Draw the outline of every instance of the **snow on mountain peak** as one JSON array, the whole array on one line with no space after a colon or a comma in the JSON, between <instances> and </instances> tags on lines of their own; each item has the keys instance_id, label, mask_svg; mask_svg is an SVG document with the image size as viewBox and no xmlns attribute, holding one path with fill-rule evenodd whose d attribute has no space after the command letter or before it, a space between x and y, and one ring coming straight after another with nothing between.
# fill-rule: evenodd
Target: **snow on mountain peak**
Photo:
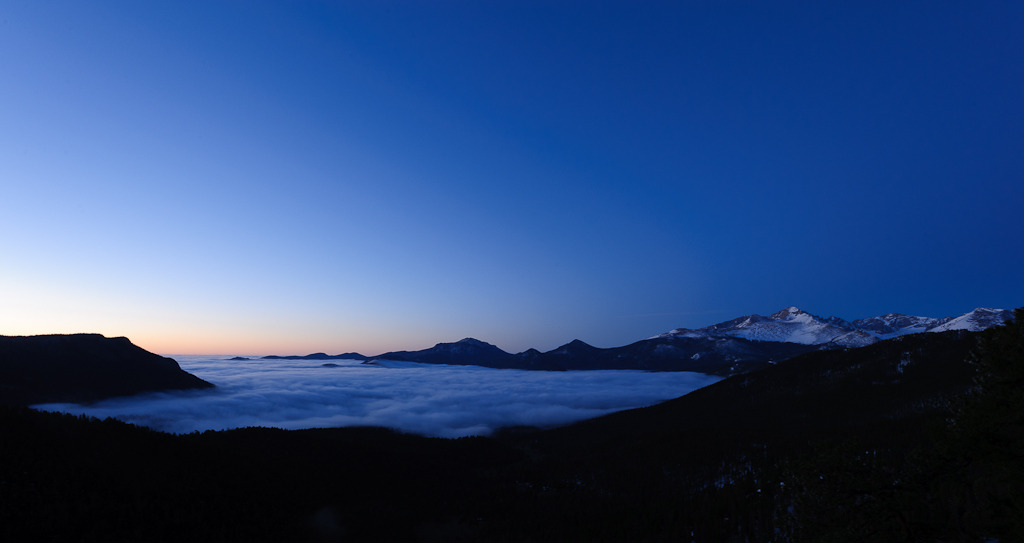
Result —
<instances>
[{"instance_id":1,"label":"snow on mountain peak","mask_svg":"<svg viewBox=\"0 0 1024 543\"><path fill-rule=\"evenodd\" d=\"M1010 310L987 308L977 308L968 313L952 319L943 319L944 322L928 330L928 332L938 332L952 330L957 330L980 331L996 325L1000 325L1013 318L1013 314Z\"/></svg>"},{"instance_id":2,"label":"snow on mountain peak","mask_svg":"<svg viewBox=\"0 0 1024 543\"><path fill-rule=\"evenodd\" d=\"M849 328L836 325L834 321L842 323L846 321L833 319L823 320L792 305L767 317L752 315L742 317L697 330L687 330L686 336L693 337L693 333L699 333L704 337L731 337L759 341L787 342L811 345L827 343L838 337L851 331ZM677 333L672 335L681 336Z\"/></svg>"},{"instance_id":3,"label":"snow on mountain peak","mask_svg":"<svg viewBox=\"0 0 1024 543\"><path fill-rule=\"evenodd\" d=\"M808 314L807 313L794 306L790 306L770 315L769 318L778 320L779 319L785 319L800 315Z\"/></svg>"},{"instance_id":4,"label":"snow on mountain peak","mask_svg":"<svg viewBox=\"0 0 1024 543\"><path fill-rule=\"evenodd\" d=\"M979 331L1002 323L1013 318L1013 312L1001 309L980 308L956 318L948 317L941 319L893 313L849 322L836 317L824 319L791 306L765 317L756 314L741 317L698 329L679 328L655 337L660 338L672 337L715 338L731 337L759 341L787 342L809 345L829 345L835 347L859 347L881 340L914 333L959 330Z\"/></svg>"},{"instance_id":5,"label":"snow on mountain peak","mask_svg":"<svg viewBox=\"0 0 1024 543\"><path fill-rule=\"evenodd\" d=\"M879 339L887 339L905 334L925 332L945 321L940 319L907 315L899 313L889 313L881 316L855 320L851 324L854 328L864 331Z\"/></svg>"},{"instance_id":6,"label":"snow on mountain peak","mask_svg":"<svg viewBox=\"0 0 1024 543\"><path fill-rule=\"evenodd\" d=\"M831 340L828 345L846 348L867 346L878 341L875 337L861 330L853 330L837 337Z\"/></svg>"}]
</instances>

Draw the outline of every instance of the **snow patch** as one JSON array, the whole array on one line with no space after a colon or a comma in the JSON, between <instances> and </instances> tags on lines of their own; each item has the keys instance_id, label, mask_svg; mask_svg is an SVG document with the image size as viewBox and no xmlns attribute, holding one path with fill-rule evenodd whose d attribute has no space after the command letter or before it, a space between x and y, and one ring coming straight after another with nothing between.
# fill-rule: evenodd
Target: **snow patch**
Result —
<instances>
[{"instance_id":1,"label":"snow patch","mask_svg":"<svg viewBox=\"0 0 1024 543\"><path fill-rule=\"evenodd\" d=\"M820 318L792 305L767 317L754 314L698 329L678 328L650 339L681 337L706 339L717 338L737 338L755 341L786 342L808 345L822 345L846 348L866 346L881 340L890 339L909 334L955 330L979 331L1003 323L1012 318L1012 312L1003 309L981 308L955 318L947 317L942 319L893 313L849 322L837 317Z\"/></svg>"}]
</instances>

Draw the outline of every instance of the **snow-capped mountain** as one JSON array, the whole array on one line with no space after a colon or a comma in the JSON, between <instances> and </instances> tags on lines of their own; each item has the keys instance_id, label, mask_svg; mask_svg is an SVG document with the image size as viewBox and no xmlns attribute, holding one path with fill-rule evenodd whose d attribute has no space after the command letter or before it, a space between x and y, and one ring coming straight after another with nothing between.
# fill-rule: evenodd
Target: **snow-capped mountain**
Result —
<instances>
[{"instance_id":1,"label":"snow-capped mountain","mask_svg":"<svg viewBox=\"0 0 1024 543\"><path fill-rule=\"evenodd\" d=\"M897 313L890 313L881 316L855 320L851 323L856 329L866 332L879 339L886 339L912 333L926 332L950 318L942 319L913 316Z\"/></svg>"},{"instance_id":2,"label":"snow-capped mountain","mask_svg":"<svg viewBox=\"0 0 1024 543\"><path fill-rule=\"evenodd\" d=\"M1008 310L988 308L978 308L973 311L955 318L948 319L928 330L930 332L938 332L952 330L957 330L980 331L990 327L1000 325L1013 318L1013 312Z\"/></svg>"},{"instance_id":3,"label":"snow-capped mountain","mask_svg":"<svg viewBox=\"0 0 1024 543\"><path fill-rule=\"evenodd\" d=\"M873 337L857 329L844 320L836 318L821 318L791 306L766 317L757 314L741 317L699 329L676 329L656 337L689 337L693 338L730 337L761 341L781 342L814 345L832 344L843 347L851 347L867 345L876 341Z\"/></svg>"},{"instance_id":4,"label":"snow-capped mountain","mask_svg":"<svg viewBox=\"0 0 1024 543\"><path fill-rule=\"evenodd\" d=\"M758 341L782 342L833 347L858 347L868 345L881 340L914 333L959 330L979 331L1003 323L1012 318L1012 311L1000 309L979 308L958 317L935 318L912 316L897 313L857 320L851 322L835 317L822 318L791 306L766 317L754 314L698 329L676 329L653 338L683 337L698 338L732 337Z\"/></svg>"},{"instance_id":5,"label":"snow-capped mountain","mask_svg":"<svg viewBox=\"0 0 1024 543\"><path fill-rule=\"evenodd\" d=\"M449 343L438 343L433 347L417 351L394 351L370 358L354 353L339 356L361 357L371 363L376 360L397 360L423 363L467 365L535 370L602 370L687 371L725 376L749 372L813 351L862 347L882 340L913 333L955 330L979 331L1013 318L1013 313L1007 310L980 308L959 317L934 318L909 316L895 313L850 322L837 317L822 318L791 306L768 316L749 315L698 329L676 329L664 334L619 347L601 348L576 340L546 352L531 349L517 354L511 354L491 344L471 338ZM335 358L321 353L311 355L275 358L313 359Z\"/></svg>"}]
</instances>

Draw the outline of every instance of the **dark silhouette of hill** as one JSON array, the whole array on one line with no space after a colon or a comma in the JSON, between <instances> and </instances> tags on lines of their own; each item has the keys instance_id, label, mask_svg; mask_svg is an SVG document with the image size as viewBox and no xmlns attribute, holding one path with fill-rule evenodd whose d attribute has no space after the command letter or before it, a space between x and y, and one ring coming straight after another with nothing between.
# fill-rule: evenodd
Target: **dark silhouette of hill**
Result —
<instances>
[{"instance_id":1,"label":"dark silhouette of hill","mask_svg":"<svg viewBox=\"0 0 1024 543\"><path fill-rule=\"evenodd\" d=\"M655 371L687 371L718 375L732 375L766 367L772 363L820 348L815 346L778 342L760 342L743 339L727 338L658 337L639 341L625 346L610 348L598 348L577 340L547 352L528 351L513 356L508 366L526 369L567 370L621 369Z\"/></svg>"},{"instance_id":2,"label":"dark silhouette of hill","mask_svg":"<svg viewBox=\"0 0 1024 543\"><path fill-rule=\"evenodd\" d=\"M586 439L627 440L647 433L672 431L684 434L694 432L741 433L745 436L771 433L765 437L806 432L810 429L824 433L930 411L965 393L970 386L974 369L964 361L975 342L974 333L954 332L908 335L853 349L809 352L759 371L734 376L676 399L649 407L619 412L543 432L547 439L586 447Z\"/></svg>"},{"instance_id":3,"label":"dark silhouette of hill","mask_svg":"<svg viewBox=\"0 0 1024 543\"><path fill-rule=\"evenodd\" d=\"M368 360L368 357L358 353L353 352L334 355L329 355L322 353L314 353L306 355L287 355L283 356L275 355L262 356L261 359L272 360L364 360ZM235 357L239 359L245 358Z\"/></svg>"},{"instance_id":4,"label":"dark silhouette of hill","mask_svg":"<svg viewBox=\"0 0 1024 543\"><path fill-rule=\"evenodd\" d=\"M89 402L109 397L131 395L143 392L213 387L213 385L182 370L174 360L151 353L133 344L125 337L107 338L97 334L75 334L71 335L0 336L0 403L19 405L53 402Z\"/></svg>"},{"instance_id":5,"label":"dark silhouette of hill","mask_svg":"<svg viewBox=\"0 0 1024 543\"><path fill-rule=\"evenodd\" d=\"M606 515L622 522L661 523L659 528L635 525L625 533L646 533L639 539L696 534L695 541L723 540L721 534L734 533L736 541L823 540L817 528L838 530L843 521L821 510L838 501L864 499L847 495L847 487L819 497L822 506L809 507L797 489L820 476L830 477L847 469L859 474L859 479L844 482L884 495L893 493L893 482L917 468L908 458L927 454L942 437L944 422L971 387L975 369L966 361L976 342L974 333L951 332L898 338L855 349L806 353L762 370L735 376L658 405L616 413L551 430L507 429L500 437L537 459L524 479L547 490L557 505L526 517L536 523L533 529L558 524L558 517L577 519L567 533L574 533ZM923 533L952 521L933 511L915 510L925 519L915 529ZM868 523L875 512L846 515ZM916 494L928 486L915 479L909 492ZM870 450L876 466L865 465L864 450ZM575 504L565 508L562 499ZM847 541L865 540L851 536Z\"/></svg>"},{"instance_id":6,"label":"dark silhouette of hill","mask_svg":"<svg viewBox=\"0 0 1024 543\"><path fill-rule=\"evenodd\" d=\"M471 338L465 338L457 342L449 343L438 343L433 347L418 351L398 351L385 353L372 359L378 359L406 361L437 364L476 365L491 367L508 367L506 363L512 355L491 344Z\"/></svg>"},{"instance_id":7,"label":"dark silhouette of hill","mask_svg":"<svg viewBox=\"0 0 1024 543\"><path fill-rule=\"evenodd\" d=\"M600 348L592 346L578 339L547 352L542 352L532 349L516 354L511 354L491 344L471 338L452 343L440 343L431 348L418 351L403 351L389 352L370 358L435 364L476 365L495 368L557 371L574 370L615 370L688 371L726 376L766 367L772 363L820 348L820 346L779 342L757 341L735 338L699 338L675 336L667 336L642 340L629 345L612 348Z\"/></svg>"},{"instance_id":8,"label":"dark silhouette of hill","mask_svg":"<svg viewBox=\"0 0 1024 543\"><path fill-rule=\"evenodd\" d=\"M299 356L269 356L265 359L325 360L345 358L368 361L383 359L426 363L553 371L588 370L686 371L725 376L730 376L756 370L806 352L851 348L869 345L887 337L956 330L980 331L1012 318L1012 311L981 307L958 317L934 318L909 316L895 313L849 322L837 317L821 318L791 306L768 316L747 315L698 329L681 328L624 346L609 348L594 347L578 339L547 352L532 349L516 354L509 353L491 344L472 338L450 343L439 343L430 348L416 351L392 351L371 358L355 353L331 356L321 353Z\"/></svg>"},{"instance_id":9,"label":"dark silhouette of hill","mask_svg":"<svg viewBox=\"0 0 1024 543\"><path fill-rule=\"evenodd\" d=\"M261 428L172 436L113 421L43 413L12 407L0 408L0 537L4 540L307 541L1018 541L1024 536L1024 387L1020 386L1024 362L1023 310L1014 324L982 333L952 332L903 337L862 348L807 353L758 371L732 377L672 401L551 430L509 429L493 438L430 439L370 428L287 431ZM585 353L594 347L569 344L566 354Z\"/></svg>"}]
</instances>

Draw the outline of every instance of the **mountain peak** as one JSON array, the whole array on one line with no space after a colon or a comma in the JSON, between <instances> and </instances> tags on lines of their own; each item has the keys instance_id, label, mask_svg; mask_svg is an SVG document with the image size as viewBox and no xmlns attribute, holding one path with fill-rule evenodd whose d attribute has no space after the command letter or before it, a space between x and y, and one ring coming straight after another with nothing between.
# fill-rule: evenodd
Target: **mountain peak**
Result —
<instances>
[{"instance_id":1,"label":"mountain peak","mask_svg":"<svg viewBox=\"0 0 1024 543\"><path fill-rule=\"evenodd\" d=\"M651 339L671 337L708 338L732 337L751 340L796 343L808 345L825 345L851 347L867 345L879 340L915 333L955 330L979 331L1005 322L1013 318L1013 313L1009 310L980 307L958 317L948 317L940 319L893 313L848 322L838 317L821 318L806 312L794 306L790 306L766 317L750 315L698 329L676 329Z\"/></svg>"},{"instance_id":2,"label":"mountain peak","mask_svg":"<svg viewBox=\"0 0 1024 543\"><path fill-rule=\"evenodd\" d=\"M474 338L468 337L463 339L456 342L456 344L466 345L485 346L490 346L491 344Z\"/></svg>"},{"instance_id":3,"label":"mountain peak","mask_svg":"<svg viewBox=\"0 0 1024 543\"><path fill-rule=\"evenodd\" d=\"M399 351L385 353L373 358L380 359L397 360L429 363L458 364L491 363L505 359L512 355L491 344L472 338L467 337L456 342L446 343L439 343L428 349L417 351Z\"/></svg>"},{"instance_id":4,"label":"mountain peak","mask_svg":"<svg viewBox=\"0 0 1024 543\"><path fill-rule=\"evenodd\" d=\"M433 349L465 348L484 348L495 347L491 344L471 337L467 337L454 342L442 342L434 345Z\"/></svg>"},{"instance_id":5,"label":"mountain peak","mask_svg":"<svg viewBox=\"0 0 1024 543\"><path fill-rule=\"evenodd\" d=\"M944 319L941 324L928 330L929 332L936 331L960 330L979 331L993 326L1000 325L1013 319L1013 312L1005 309L997 309L980 307L975 309L970 312L955 318L948 319Z\"/></svg>"},{"instance_id":6,"label":"mountain peak","mask_svg":"<svg viewBox=\"0 0 1024 543\"><path fill-rule=\"evenodd\" d=\"M808 315L807 313L794 306L789 306L769 316L772 320L779 320L792 318L801 315Z\"/></svg>"},{"instance_id":7,"label":"mountain peak","mask_svg":"<svg viewBox=\"0 0 1024 543\"><path fill-rule=\"evenodd\" d=\"M597 350L598 349L578 339L571 340L572 341L557 348L551 352L564 355L566 354Z\"/></svg>"}]
</instances>

